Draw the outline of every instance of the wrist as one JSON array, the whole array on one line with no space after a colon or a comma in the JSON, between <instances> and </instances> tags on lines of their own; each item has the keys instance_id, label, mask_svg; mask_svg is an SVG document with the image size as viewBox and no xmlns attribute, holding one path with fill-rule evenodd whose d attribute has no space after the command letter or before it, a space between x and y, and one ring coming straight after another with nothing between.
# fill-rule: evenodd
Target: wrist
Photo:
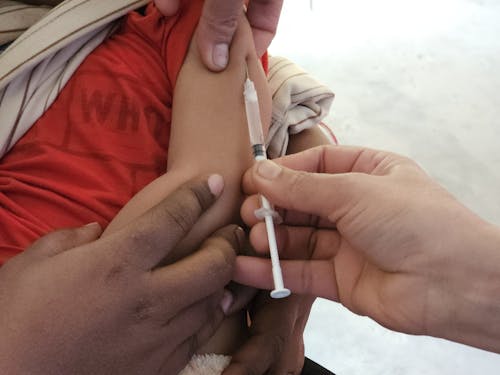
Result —
<instances>
[{"instance_id":1,"label":"wrist","mask_svg":"<svg viewBox=\"0 0 500 375\"><path fill-rule=\"evenodd\" d=\"M448 301L452 301L448 307L447 321L443 326L444 328L439 336L447 339L483 349L500 353L500 228L484 222L477 231L471 231L470 227L462 229L469 232L470 241L464 241L458 254L458 258L454 261L450 279L446 283L448 287Z\"/></svg>"}]
</instances>

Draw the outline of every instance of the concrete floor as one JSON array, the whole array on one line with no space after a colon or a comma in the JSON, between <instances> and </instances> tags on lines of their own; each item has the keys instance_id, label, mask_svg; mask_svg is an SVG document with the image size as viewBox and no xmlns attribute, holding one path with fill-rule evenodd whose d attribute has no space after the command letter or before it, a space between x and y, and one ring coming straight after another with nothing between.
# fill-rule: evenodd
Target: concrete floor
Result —
<instances>
[{"instance_id":1,"label":"concrete floor","mask_svg":"<svg viewBox=\"0 0 500 375\"><path fill-rule=\"evenodd\" d=\"M342 144L354 144L386 149L406 155L417 161L436 179L469 207L487 220L500 224L500 141L500 15L500 2L493 0L312 0L312 11L309 0L287 0L285 6L278 34L271 48L271 54L286 56L305 68L335 91L337 96L328 121ZM415 337L389 332L368 319L354 316L338 305L325 301L317 301L306 334L307 354L338 374L420 374L483 374L500 374L500 356L444 341L425 337Z\"/></svg>"}]
</instances>

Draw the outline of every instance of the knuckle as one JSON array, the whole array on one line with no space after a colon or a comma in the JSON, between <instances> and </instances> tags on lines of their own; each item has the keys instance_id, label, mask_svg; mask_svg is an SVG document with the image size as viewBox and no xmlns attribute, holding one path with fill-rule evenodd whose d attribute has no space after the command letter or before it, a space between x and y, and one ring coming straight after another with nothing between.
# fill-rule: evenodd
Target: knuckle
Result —
<instances>
[{"instance_id":1,"label":"knuckle","mask_svg":"<svg viewBox=\"0 0 500 375\"><path fill-rule=\"evenodd\" d=\"M308 183L308 179L305 172L301 171L297 171L290 175L290 180L288 186L288 195L290 198L289 200L292 207L290 208L295 209L294 205L295 199L292 197L301 197L303 193L304 189L304 185Z\"/></svg>"},{"instance_id":2,"label":"knuckle","mask_svg":"<svg viewBox=\"0 0 500 375\"><path fill-rule=\"evenodd\" d=\"M154 247L153 240L148 230L138 230L140 229L132 231L127 234L125 247L131 250L136 251L140 250L146 253L150 251Z\"/></svg>"},{"instance_id":3,"label":"knuckle","mask_svg":"<svg viewBox=\"0 0 500 375\"><path fill-rule=\"evenodd\" d=\"M285 346L286 340L284 336L280 334L274 334L269 337L269 345L271 349L271 353L274 353L274 358L279 358L279 357L283 351Z\"/></svg>"},{"instance_id":4,"label":"knuckle","mask_svg":"<svg viewBox=\"0 0 500 375\"><path fill-rule=\"evenodd\" d=\"M173 225L177 226L182 232L186 233L192 228L193 224L196 220L195 215L189 210L184 210L183 205L179 202L175 202L170 206L166 209L165 214L167 217L169 222L173 223Z\"/></svg>"},{"instance_id":5,"label":"knuckle","mask_svg":"<svg viewBox=\"0 0 500 375\"><path fill-rule=\"evenodd\" d=\"M111 283L116 280L121 279L125 272L125 266L122 264L113 264L107 271L104 278L106 283Z\"/></svg>"},{"instance_id":6,"label":"knuckle","mask_svg":"<svg viewBox=\"0 0 500 375\"><path fill-rule=\"evenodd\" d=\"M316 230L312 230L310 234L307 244L306 255L306 260L313 259L314 259L314 255L317 247L318 245L318 234Z\"/></svg>"},{"instance_id":7,"label":"knuckle","mask_svg":"<svg viewBox=\"0 0 500 375\"><path fill-rule=\"evenodd\" d=\"M195 207L204 211L210 207L214 200L214 198L208 187L207 183L202 184L194 184L188 187L188 191L194 199Z\"/></svg>"},{"instance_id":8,"label":"knuckle","mask_svg":"<svg viewBox=\"0 0 500 375\"><path fill-rule=\"evenodd\" d=\"M312 293L313 285L313 275L312 271L310 267L307 267L305 263L303 263L301 267L300 275L301 281L303 288L305 294L310 294Z\"/></svg>"},{"instance_id":9,"label":"knuckle","mask_svg":"<svg viewBox=\"0 0 500 375\"><path fill-rule=\"evenodd\" d=\"M231 39L233 33L237 27L238 21L238 13L232 12L224 12L222 15L214 9L210 9L203 14L201 21L202 27L204 27L207 32L215 36L218 41L225 42L229 42Z\"/></svg>"},{"instance_id":10,"label":"knuckle","mask_svg":"<svg viewBox=\"0 0 500 375\"><path fill-rule=\"evenodd\" d=\"M170 199L164 210L164 214L167 218L167 222L170 222L175 225L184 232L188 232L197 220L200 214L205 211L210 207L214 200L206 184L201 184L197 183L186 186L182 188L178 191L177 195Z\"/></svg>"},{"instance_id":11,"label":"knuckle","mask_svg":"<svg viewBox=\"0 0 500 375\"><path fill-rule=\"evenodd\" d=\"M229 246L227 241L220 238L216 238L209 241L213 241L212 245L213 249L212 249L210 254L213 266L213 272L220 276L222 278L223 275L228 275L229 278L235 261L235 254L233 250L228 251Z\"/></svg>"},{"instance_id":12,"label":"knuckle","mask_svg":"<svg viewBox=\"0 0 500 375\"><path fill-rule=\"evenodd\" d=\"M241 249L244 245L246 241L246 235L243 229L237 225L229 225L215 233L214 237L220 241L220 246L225 249L229 251L236 251Z\"/></svg>"},{"instance_id":13,"label":"knuckle","mask_svg":"<svg viewBox=\"0 0 500 375\"><path fill-rule=\"evenodd\" d=\"M138 323L141 323L145 321L149 320L153 317L154 303L150 298L146 297L142 297L137 301L133 307L133 311L132 312L134 320Z\"/></svg>"},{"instance_id":14,"label":"knuckle","mask_svg":"<svg viewBox=\"0 0 500 375\"><path fill-rule=\"evenodd\" d=\"M36 242L36 246L40 248L48 248L61 247L62 244L70 244L74 242L77 237L73 230L65 229L61 230L57 230L43 237Z\"/></svg>"}]
</instances>

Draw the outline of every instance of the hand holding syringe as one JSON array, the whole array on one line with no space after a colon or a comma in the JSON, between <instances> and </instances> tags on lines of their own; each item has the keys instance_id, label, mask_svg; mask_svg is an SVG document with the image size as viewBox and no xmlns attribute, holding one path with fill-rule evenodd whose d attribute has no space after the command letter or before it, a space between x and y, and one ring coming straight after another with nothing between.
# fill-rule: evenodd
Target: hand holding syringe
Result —
<instances>
[{"instance_id":1,"label":"hand holding syringe","mask_svg":"<svg viewBox=\"0 0 500 375\"><path fill-rule=\"evenodd\" d=\"M254 159L258 161L267 159L259 106L258 96L253 82L249 79L248 68L247 66L247 77L244 86L244 95L246 112L251 144L253 151ZM274 289L271 293L271 298L284 298L289 296L291 292L284 287L283 278L279 260L279 257L275 232L273 218L277 215L266 198L261 195L262 208L255 213L261 218L264 217L267 232L271 258L274 284Z\"/></svg>"}]
</instances>

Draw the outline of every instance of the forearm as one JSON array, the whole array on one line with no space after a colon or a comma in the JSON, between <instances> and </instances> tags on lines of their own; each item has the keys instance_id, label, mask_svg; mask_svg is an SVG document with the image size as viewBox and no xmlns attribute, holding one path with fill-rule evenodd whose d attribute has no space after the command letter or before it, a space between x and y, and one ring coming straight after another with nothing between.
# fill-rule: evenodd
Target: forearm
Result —
<instances>
[{"instance_id":1,"label":"forearm","mask_svg":"<svg viewBox=\"0 0 500 375\"><path fill-rule=\"evenodd\" d=\"M480 231L473 230L469 231L470 228L456 229L472 232L471 242L463 241L461 250L457 251L457 258L450 261L449 289L447 293L451 301L449 319L443 325L442 329L438 329L438 336L491 351L500 353L500 229L488 224L484 224Z\"/></svg>"},{"instance_id":2,"label":"forearm","mask_svg":"<svg viewBox=\"0 0 500 375\"><path fill-rule=\"evenodd\" d=\"M317 146L333 144L334 140L318 125L312 128L307 129L297 134L291 135L289 141L287 149L287 155L297 153Z\"/></svg>"}]
</instances>

